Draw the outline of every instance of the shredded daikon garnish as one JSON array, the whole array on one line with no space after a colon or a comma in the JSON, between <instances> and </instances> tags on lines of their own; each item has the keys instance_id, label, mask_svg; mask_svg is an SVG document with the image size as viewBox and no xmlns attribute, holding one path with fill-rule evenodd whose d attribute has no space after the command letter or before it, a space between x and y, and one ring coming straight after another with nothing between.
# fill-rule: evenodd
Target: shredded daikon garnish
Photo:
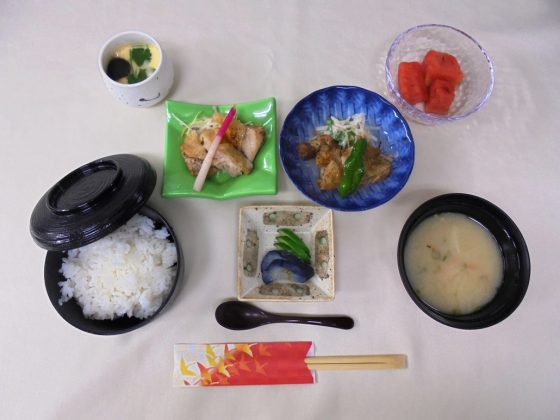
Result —
<instances>
[{"instance_id":1,"label":"shredded daikon garnish","mask_svg":"<svg viewBox=\"0 0 560 420\"><path fill-rule=\"evenodd\" d=\"M333 116L328 117L324 126L317 127L317 132L320 134L326 134L332 136L335 141L343 148L352 147L356 140L362 138L366 139L367 141L376 140L373 136L370 129L366 125L366 117L364 113L357 113L346 119L338 119Z\"/></svg>"},{"instance_id":2,"label":"shredded daikon garnish","mask_svg":"<svg viewBox=\"0 0 560 420\"><path fill-rule=\"evenodd\" d=\"M221 123L215 121L210 117L204 117L200 118L195 118L191 124L189 126L190 129L194 129L195 130L200 131L208 129L217 129L220 127Z\"/></svg>"}]
</instances>

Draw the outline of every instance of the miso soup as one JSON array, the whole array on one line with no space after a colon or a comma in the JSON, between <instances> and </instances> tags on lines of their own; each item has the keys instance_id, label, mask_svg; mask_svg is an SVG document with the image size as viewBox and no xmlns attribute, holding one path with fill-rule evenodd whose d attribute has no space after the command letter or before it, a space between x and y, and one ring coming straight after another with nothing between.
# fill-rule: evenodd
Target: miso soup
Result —
<instances>
[{"instance_id":1,"label":"miso soup","mask_svg":"<svg viewBox=\"0 0 560 420\"><path fill-rule=\"evenodd\" d=\"M436 309L449 314L468 314L478 310L494 298L503 278L503 261L501 251L494 237L485 227L465 215L457 213L440 213L425 219L412 231L405 245L404 254L404 265L409 281L419 298Z\"/></svg>"}]
</instances>

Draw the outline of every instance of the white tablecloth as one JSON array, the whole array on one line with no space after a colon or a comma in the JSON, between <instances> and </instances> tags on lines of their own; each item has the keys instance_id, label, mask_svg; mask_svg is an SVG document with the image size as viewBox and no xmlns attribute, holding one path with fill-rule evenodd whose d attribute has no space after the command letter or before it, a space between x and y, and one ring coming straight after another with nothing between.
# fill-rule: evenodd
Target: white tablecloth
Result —
<instances>
[{"instance_id":1,"label":"white tablecloth","mask_svg":"<svg viewBox=\"0 0 560 420\"><path fill-rule=\"evenodd\" d=\"M2 419L85 419L118 418L243 419L551 419L560 417L560 284L558 278L560 111L558 72L560 65L560 4L556 1L421 2L399 1L214 1L198 2L112 1L84 2L3 0L0 4L0 107L2 219L0 302L0 395ZM225 330L214 321L214 308L223 300L235 297L238 209L246 204L310 203L279 170L279 195L216 201L197 199L163 199L160 195L165 119L163 104L140 110L117 103L106 91L97 68L98 49L114 33L136 28L156 37L173 60L177 79L170 98L197 103L231 103L276 96L279 125L297 100L318 88L338 84L357 85L386 95L382 63L391 41L401 31L421 23L446 23L468 32L490 52L496 68L496 86L487 107L464 121L436 127L411 124L416 146L416 163L411 178L400 194L387 204L368 212L334 213L337 295L332 303L261 304L274 312L345 313L357 320L351 331L305 326L275 325L244 332ZM149 203L167 217L181 240L187 264L182 289L170 308L149 325L128 334L104 337L87 334L68 325L51 306L44 289L43 270L45 251L34 244L29 233L29 215L38 200L50 186L79 165L115 153L133 153L147 158L158 172L158 183ZM396 261L397 238L407 217L419 204L439 193L467 192L486 198L505 210L519 226L530 248L532 268L530 286L522 305L504 322L485 330L465 331L443 326L422 313L409 298L399 277ZM176 389L171 386L173 343L184 342L313 340L319 355L407 353L410 367L396 371L321 372L316 385L264 387L227 387L208 389Z\"/></svg>"}]
</instances>

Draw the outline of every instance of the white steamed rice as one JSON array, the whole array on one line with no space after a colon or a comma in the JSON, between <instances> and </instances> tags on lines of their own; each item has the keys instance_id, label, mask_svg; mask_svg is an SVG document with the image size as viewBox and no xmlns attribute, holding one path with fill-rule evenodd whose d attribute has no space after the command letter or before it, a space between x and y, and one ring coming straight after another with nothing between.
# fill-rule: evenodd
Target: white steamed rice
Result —
<instances>
[{"instance_id":1,"label":"white steamed rice","mask_svg":"<svg viewBox=\"0 0 560 420\"><path fill-rule=\"evenodd\" d=\"M116 231L89 245L68 251L68 257L64 258L60 271L67 280L60 283L61 291L60 305L74 297L83 310L85 317L100 320L114 319L125 315L142 319L154 314L170 292L176 272L177 252L175 244L168 240L169 234L165 226L158 230L154 229L154 221L148 217L137 214Z\"/></svg>"}]
</instances>

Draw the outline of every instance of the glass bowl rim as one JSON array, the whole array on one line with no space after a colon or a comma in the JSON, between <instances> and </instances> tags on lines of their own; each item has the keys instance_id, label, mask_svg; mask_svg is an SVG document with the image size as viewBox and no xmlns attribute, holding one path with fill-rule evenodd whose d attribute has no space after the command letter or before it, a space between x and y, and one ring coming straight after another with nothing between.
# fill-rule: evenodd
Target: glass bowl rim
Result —
<instances>
[{"instance_id":1,"label":"glass bowl rim","mask_svg":"<svg viewBox=\"0 0 560 420\"><path fill-rule=\"evenodd\" d=\"M448 122L460 120L476 112L484 106L488 101L491 95L495 83L493 62L487 51L472 37L465 32L461 30L451 26L443 24L422 24L410 28L400 33L392 42L385 61L385 71L388 88L390 94L404 113L413 119L420 122L435 123ZM391 74L390 68L390 64L396 48L407 35L426 28L437 28L451 30L456 32L468 38L480 51L485 57L490 75L490 82L485 94L481 101L474 107L463 113L445 116L434 114L424 112L411 105L401 97Z\"/></svg>"}]
</instances>

